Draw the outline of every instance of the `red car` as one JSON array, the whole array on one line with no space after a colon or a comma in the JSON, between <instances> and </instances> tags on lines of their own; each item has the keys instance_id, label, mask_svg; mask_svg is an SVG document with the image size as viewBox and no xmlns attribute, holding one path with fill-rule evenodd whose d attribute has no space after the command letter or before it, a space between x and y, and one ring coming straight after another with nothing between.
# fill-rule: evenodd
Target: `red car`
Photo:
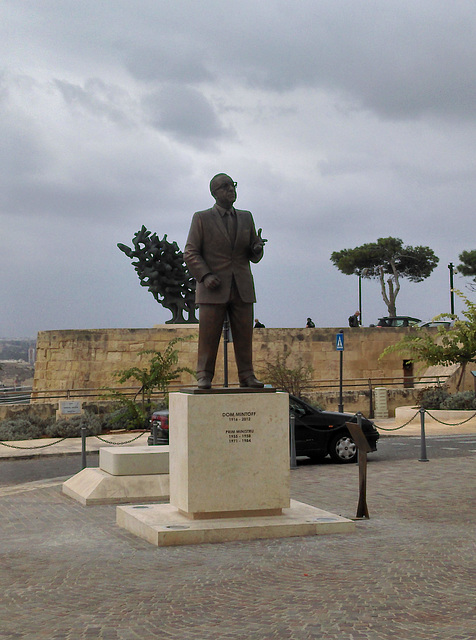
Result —
<instances>
[{"instance_id":1,"label":"red car","mask_svg":"<svg viewBox=\"0 0 476 640\"><path fill-rule=\"evenodd\" d=\"M148 445L157 444L169 444L169 410L160 410L152 413L150 420L151 430L151 434L148 438ZM157 440L154 444L153 431L156 426L157 428Z\"/></svg>"}]
</instances>

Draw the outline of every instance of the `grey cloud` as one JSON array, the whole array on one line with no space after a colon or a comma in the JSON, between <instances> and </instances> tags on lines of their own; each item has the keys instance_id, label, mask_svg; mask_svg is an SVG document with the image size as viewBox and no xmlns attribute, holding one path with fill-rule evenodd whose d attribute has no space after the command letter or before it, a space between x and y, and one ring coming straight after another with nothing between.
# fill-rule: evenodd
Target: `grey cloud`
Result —
<instances>
[{"instance_id":1,"label":"grey cloud","mask_svg":"<svg viewBox=\"0 0 476 640\"><path fill-rule=\"evenodd\" d=\"M66 103L73 108L80 108L91 113L95 116L100 117L104 117L117 124L130 126L132 122L131 114L126 112L131 110L132 102L127 93L118 87L108 85L100 79L96 78L85 80L84 88L78 84L74 84L65 80L56 79L54 83L62 95Z\"/></svg>"},{"instance_id":2,"label":"grey cloud","mask_svg":"<svg viewBox=\"0 0 476 640\"><path fill-rule=\"evenodd\" d=\"M197 83L210 80L212 75L206 66L204 58L204 47L197 43L193 33L183 33L171 35L162 34L158 43L154 45L145 46L127 46L121 50L125 66L134 77L147 82L166 81L172 80L176 82Z\"/></svg>"},{"instance_id":3,"label":"grey cloud","mask_svg":"<svg viewBox=\"0 0 476 640\"><path fill-rule=\"evenodd\" d=\"M300 86L312 86L331 89L359 107L367 108L386 118L414 118L427 111L441 115L465 115L474 119L476 91L476 41L474 37L476 6L465 3L455 15L451 4L441 1L428 3L390 2L349 3L333 0L333 3L302 3L285 8L279 13L267 7L262 12L263 20L257 21L245 31L245 43L236 38L231 54L228 47L223 49L227 67L234 62L240 73L240 78L247 79L250 84L284 92ZM271 23L259 33L266 19Z\"/></svg>"},{"instance_id":4,"label":"grey cloud","mask_svg":"<svg viewBox=\"0 0 476 640\"><path fill-rule=\"evenodd\" d=\"M193 88L174 84L164 85L160 90L144 97L143 104L151 125L161 131L170 132L173 136L194 146L199 146L205 143L214 141L225 134L226 128L222 125L214 108L201 92Z\"/></svg>"},{"instance_id":5,"label":"grey cloud","mask_svg":"<svg viewBox=\"0 0 476 640\"><path fill-rule=\"evenodd\" d=\"M476 41L474 37L476 6L473 1L423 0L353 0L302 0L292 3L287 0L259 3L244 0L226 3L214 0L161 3L143 0L139 8L133 3L117 0L98 3L85 0L80 4L66 1L59 3L23 3L9 8L11 12L22 13L20 38L38 51L48 52L53 39L59 57L74 61L76 67L85 69L100 64L105 69L116 69L119 63L140 83L180 82L195 86L215 81L265 88L271 91L286 92L302 86L331 90L355 107L370 110L387 119L415 119L426 113L434 113L442 117L474 118L476 91Z\"/></svg>"},{"instance_id":6,"label":"grey cloud","mask_svg":"<svg viewBox=\"0 0 476 640\"><path fill-rule=\"evenodd\" d=\"M111 326L151 326L169 317L141 286L127 258L116 248L116 242L128 243L142 224L184 246L192 212L211 203L207 182L216 171L227 170L239 184L239 208L250 208L268 240L265 259L253 269L258 292L257 315L269 326L300 326L309 315L322 325L337 326L355 309L356 279L341 275L329 262L330 252L393 234L409 244L429 244L441 259L430 282L402 287L400 311L423 318L447 309L449 264L464 249L470 249L475 196L474 165L474 85L476 4L461 0L310 0L261 2L245 0L181 0L177 1L77 0L0 2L0 52L6 73L0 75L0 208L4 285L2 330L33 335L36 329ZM364 291L366 324L386 313L377 287L365 282ZM276 309L275 300L281 295L288 303ZM283 255L293 266L283 267Z\"/></svg>"}]
</instances>

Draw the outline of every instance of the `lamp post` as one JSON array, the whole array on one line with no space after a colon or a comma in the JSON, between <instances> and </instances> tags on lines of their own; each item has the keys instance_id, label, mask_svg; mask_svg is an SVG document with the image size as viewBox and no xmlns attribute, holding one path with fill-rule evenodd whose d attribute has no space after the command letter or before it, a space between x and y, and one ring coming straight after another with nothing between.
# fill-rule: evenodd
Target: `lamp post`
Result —
<instances>
[{"instance_id":1,"label":"lamp post","mask_svg":"<svg viewBox=\"0 0 476 640\"><path fill-rule=\"evenodd\" d=\"M450 274L450 302L451 314L454 315L454 285L453 278L455 270L454 271L454 266L452 262L448 265L448 267Z\"/></svg>"},{"instance_id":2,"label":"lamp post","mask_svg":"<svg viewBox=\"0 0 476 640\"><path fill-rule=\"evenodd\" d=\"M365 276L368 270L366 267L359 272L358 278L359 278L358 285L358 289L359 311L359 315L360 323L361 327L363 325L362 314L362 285L361 280L362 282L362 276Z\"/></svg>"}]
</instances>

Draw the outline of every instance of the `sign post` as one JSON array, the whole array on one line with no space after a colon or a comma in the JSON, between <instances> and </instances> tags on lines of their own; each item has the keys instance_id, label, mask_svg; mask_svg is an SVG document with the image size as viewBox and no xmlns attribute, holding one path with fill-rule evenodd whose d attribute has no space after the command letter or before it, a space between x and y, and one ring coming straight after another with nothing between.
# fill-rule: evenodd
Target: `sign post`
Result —
<instances>
[{"instance_id":1,"label":"sign post","mask_svg":"<svg viewBox=\"0 0 476 640\"><path fill-rule=\"evenodd\" d=\"M340 352L340 364L339 401L338 411L342 413L344 409L343 402L343 362L344 340L344 336L343 332L336 333L336 350Z\"/></svg>"},{"instance_id":2,"label":"sign post","mask_svg":"<svg viewBox=\"0 0 476 640\"><path fill-rule=\"evenodd\" d=\"M369 444L362 429L362 415L359 411L357 414L357 423L346 423L348 430L358 449L359 475L359 498L356 516L356 519L370 518L369 514L366 499L367 473L367 454L371 449Z\"/></svg>"}]
</instances>

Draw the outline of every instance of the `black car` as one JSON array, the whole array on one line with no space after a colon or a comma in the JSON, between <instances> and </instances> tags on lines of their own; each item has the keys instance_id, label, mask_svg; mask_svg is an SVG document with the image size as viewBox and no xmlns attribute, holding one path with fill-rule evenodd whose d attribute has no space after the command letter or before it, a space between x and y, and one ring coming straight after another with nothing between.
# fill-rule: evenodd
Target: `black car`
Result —
<instances>
[{"instance_id":1,"label":"black car","mask_svg":"<svg viewBox=\"0 0 476 640\"><path fill-rule=\"evenodd\" d=\"M387 317L379 318L378 322L377 327L394 327L392 328L401 327L409 327L418 325L421 321L420 319L412 317L406 316L397 316L393 317Z\"/></svg>"},{"instance_id":2,"label":"black car","mask_svg":"<svg viewBox=\"0 0 476 640\"><path fill-rule=\"evenodd\" d=\"M347 422L358 422L355 414L326 411L317 409L301 399L291 395L289 396L290 414L295 416L295 432L296 456L307 456L313 460L320 460L329 455L333 461L340 463L351 463L356 461L357 455L357 448L345 424ZM379 434L372 421L362 417L362 430L369 444L372 451L376 451L376 443L379 438Z\"/></svg>"},{"instance_id":3,"label":"black car","mask_svg":"<svg viewBox=\"0 0 476 640\"><path fill-rule=\"evenodd\" d=\"M295 432L296 456L306 456L316 461L324 458L329 454L333 461L340 463L351 463L356 461L357 455L357 448L344 423L349 422L357 422L356 416L352 414L324 411L313 407L304 401L290 394L289 399L290 414L295 416ZM168 410L153 412L150 421L152 426L157 426L157 444L169 444L169 414ZM372 421L362 417L362 429L372 450L375 451L379 434ZM153 445L153 435L148 437L148 444Z\"/></svg>"}]
</instances>

